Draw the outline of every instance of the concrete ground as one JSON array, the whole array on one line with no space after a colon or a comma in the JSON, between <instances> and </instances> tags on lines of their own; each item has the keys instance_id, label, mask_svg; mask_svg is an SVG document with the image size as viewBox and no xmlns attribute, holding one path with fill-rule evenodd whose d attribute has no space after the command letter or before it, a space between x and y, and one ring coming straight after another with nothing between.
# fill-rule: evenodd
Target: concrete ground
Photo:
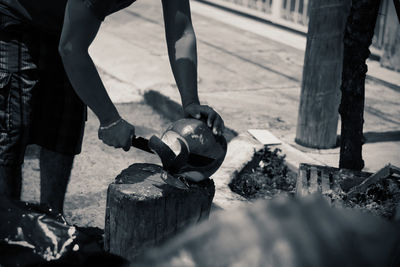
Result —
<instances>
[{"instance_id":1,"label":"concrete ground","mask_svg":"<svg viewBox=\"0 0 400 267\"><path fill-rule=\"evenodd\" d=\"M193 20L198 42L199 72L199 94L202 102L212 105L221 113L227 126L241 133L253 128L267 129L285 142L304 152L322 164L338 166L339 149L319 150L302 147L294 143L306 38L302 36L272 26L235 15L195 1L191 1ZM130 7L107 18L92 48L92 54L96 63L108 76L114 78L109 87L114 99L129 102L130 93L135 101L142 91L151 89L156 90L179 103L180 101L169 66L164 36L160 1L147 0L137 2ZM400 165L400 74L380 67L376 62L370 62L366 90L365 122L364 130L368 139L362 152L366 163L365 170L374 171L389 163Z\"/></svg>"},{"instance_id":2,"label":"concrete ground","mask_svg":"<svg viewBox=\"0 0 400 267\"><path fill-rule=\"evenodd\" d=\"M337 166L339 149L323 150L309 149L296 145L293 140L295 135L304 55L304 37L228 13L195 1L191 1L193 22L198 39L199 75L199 93L201 101L214 107L223 117L226 125L240 133L245 133L249 129L267 129L287 144L291 149L303 151L305 155L322 164ZM144 91L154 89L179 103L179 97L169 65L165 41L160 0L146 0L135 3L130 7L108 17L103 24L90 52L98 68L109 93L123 115L138 128L138 133L147 136L161 133L169 122L142 103ZM106 196L106 188L120 171L135 162L157 162L156 158L138 150L132 150L127 153L107 147L98 141L96 135L98 123L95 117L90 113L85 135L83 151L76 159L66 199L66 217L70 222L85 226L89 225L103 227ZM379 80L388 77L387 71L374 64L378 79L367 79L366 87L365 130L374 142L364 145L364 158L366 162L366 170L375 171L390 162L400 167L400 104L400 74L390 72L390 83L396 86L387 86ZM23 198L27 200L38 200L38 174L37 159L32 158L26 160L24 172L26 177L34 178L25 180Z\"/></svg>"}]
</instances>

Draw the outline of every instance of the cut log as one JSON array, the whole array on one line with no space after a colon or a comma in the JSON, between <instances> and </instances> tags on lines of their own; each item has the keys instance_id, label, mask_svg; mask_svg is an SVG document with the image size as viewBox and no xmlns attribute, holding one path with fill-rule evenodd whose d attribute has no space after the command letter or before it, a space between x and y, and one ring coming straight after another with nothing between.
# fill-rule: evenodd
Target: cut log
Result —
<instances>
[{"instance_id":1,"label":"cut log","mask_svg":"<svg viewBox=\"0 0 400 267\"><path fill-rule=\"evenodd\" d=\"M161 177L163 170L159 165L141 163L132 165L123 171L117 177L115 182L109 185L107 199L105 230L105 250L132 260L149 248L159 244L183 229L208 218L215 191L214 182L210 179L194 184L190 184L190 190L181 190L170 186L164 183Z\"/></svg>"}]
</instances>

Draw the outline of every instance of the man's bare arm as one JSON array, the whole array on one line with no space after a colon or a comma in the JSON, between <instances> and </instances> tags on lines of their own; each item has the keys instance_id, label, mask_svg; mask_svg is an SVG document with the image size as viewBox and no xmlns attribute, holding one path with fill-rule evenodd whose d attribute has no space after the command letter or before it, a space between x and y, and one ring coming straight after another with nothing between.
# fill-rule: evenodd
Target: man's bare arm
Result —
<instances>
[{"instance_id":1,"label":"man's bare arm","mask_svg":"<svg viewBox=\"0 0 400 267\"><path fill-rule=\"evenodd\" d=\"M188 0L163 0L163 10L166 36L168 51L170 62L175 79L182 98L182 105L185 107L190 104L199 102L197 91L197 62L196 39L194 31L191 22L189 2Z\"/></svg>"},{"instance_id":2,"label":"man's bare arm","mask_svg":"<svg viewBox=\"0 0 400 267\"><path fill-rule=\"evenodd\" d=\"M197 81L197 60L196 39L192 24L190 12L189 0L162 0L165 29L169 57L171 66L181 98L183 108L186 114L199 119L201 117L207 118L208 127L212 127L215 134L219 134L223 131L224 125L222 118L211 108L204 105L200 105L198 96Z\"/></svg>"},{"instance_id":3,"label":"man's bare arm","mask_svg":"<svg viewBox=\"0 0 400 267\"><path fill-rule=\"evenodd\" d=\"M60 41L59 49L64 65L66 71L72 85L79 96L93 111L100 120L101 125L106 125L118 120L120 118L116 108L111 101L101 80L93 62L89 55L88 50L97 33L101 23L84 4L82 0L69 0L67 4L63 28Z\"/></svg>"},{"instance_id":4,"label":"man's bare arm","mask_svg":"<svg viewBox=\"0 0 400 267\"><path fill-rule=\"evenodd\" d=\"M120 118L118 111L110 99L93 62L88 52L89 47L98 32L101 22L84 4L82 0L69 0L67 4L59 47L59 51L64 65L65 70L74 89L83 102L95 113L100 122L100 126L113 126L111 127L99 127L99 137L106 144L116 147L122 147L127 151L130 146L130 138L134 133L134 127Z\"/></svg>"}]
</instances>

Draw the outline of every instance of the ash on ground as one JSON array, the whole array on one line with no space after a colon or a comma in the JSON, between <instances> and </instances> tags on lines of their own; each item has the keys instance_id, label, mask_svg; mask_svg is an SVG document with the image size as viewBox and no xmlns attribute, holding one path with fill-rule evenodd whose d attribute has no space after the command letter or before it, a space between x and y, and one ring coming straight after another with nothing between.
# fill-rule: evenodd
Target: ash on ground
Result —
<instances>
[{"instance_id":1,"label":"ash on ground","mask_svg":"<svg viewBox=\"0 0 400 267\"><path fill-rule=\"evenodd\" d=\"M252 160L238 173L236 173L234 178L230 184L230 189L248 199L253 200L262 198L266 199L270 199L278 195L285 195L294 196L297 174L289 170L285 163L285 155L281 155L281 150L279 149L270 150L269 146L264 146L263 149L255 153Z\"/></svg>"}]
</instances>

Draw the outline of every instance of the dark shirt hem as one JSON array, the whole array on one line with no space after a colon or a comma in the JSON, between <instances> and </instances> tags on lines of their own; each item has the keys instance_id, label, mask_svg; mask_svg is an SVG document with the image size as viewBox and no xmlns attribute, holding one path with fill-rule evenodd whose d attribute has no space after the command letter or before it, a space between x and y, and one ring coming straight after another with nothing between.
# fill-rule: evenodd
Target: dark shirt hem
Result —
<instances>
[{"instance_id":1,"label":"dark shirt hem","mask_svg":"<svg viewBox=\"0 0 400 267\"><path fill-rule=\"evenodd\" d=\"M92 1L90 0L83 0L84 5L88 7L91 12L95 15L95 17L101 21L105 21L104 20L106 16L107 15L100 12L96 9L96 7Z\"/></svg>"}]
</instances>

